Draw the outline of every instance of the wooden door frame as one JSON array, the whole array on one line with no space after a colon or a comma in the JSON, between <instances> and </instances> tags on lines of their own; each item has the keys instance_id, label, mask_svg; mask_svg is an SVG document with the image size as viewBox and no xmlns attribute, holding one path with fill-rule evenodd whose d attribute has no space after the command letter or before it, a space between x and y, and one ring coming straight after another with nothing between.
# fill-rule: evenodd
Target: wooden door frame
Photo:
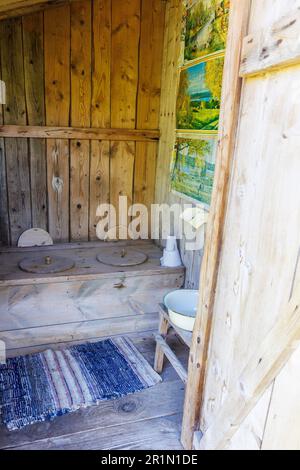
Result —
<instances>
[{"instance_id":1,"label":"wooden door frame","mask_svg":"<svg viewBox=\"0 0 300 470\"><path fill-rule=\"evenodd\" d=\"M224 204L220 213L215 211L219 208L214 200L210 222L219 218L217 230L213 224L208 228L209 238L206 248L206 256L201 279L204 286L200 300L199 313L193 339L193 343L190 361L189 380L185 405L185 425L183 429L186 433L183 437L189 445L192 433L191 424L197 425L197 414L200 410L204 392L207 357L211 337L215 295L220 258L221 247L228 195L228 179L224 189L219 185L222 165L229 175L234 154L239 112L239 106L228 108L226 99L230 99L230 82L227 77L234 73L244 79L261 75L300 63L300 39L296 40L300 18L300 11L296 10L282 17L270 26L247 36L245 32L250 17L251 2L248 2L248 21L246 9L241 13L239 22L237 9L243 3L238 0L239 6L236 1L232 2L232 16L236 16L236 24L231 16L228 44L228 50L232 47L231 43L237 28L244 31L244 38L239 46L243 49L240 58L240 69L235 69L230 60L231 49L228 53L225 67L223 105L220 132L220 143L218 165L214 197L218 198L217 192L219 187ZM300 317L299 313L300 297L300 248L295 266L289 302L282 309L274 326L247 362L230 394L224 402L218 414L202 436L201 431L194 434L194 448L202 450L223 449L228 443L290 358L299 343L300 335ZM232 138L232 144L227 146L223 139ZM226 109L236 114L228 119ZM198 399L197 410L193 406L193 399ZM226 125L230 126L230 118L232 127L227 128L228 133L224 132ZM211 240L216 244L211 246ZM240 90L239 102L242 94ZM237 39L240 43L241 36Z\"/></svg>"},{"instance_id":2,"label":"wooden door frame","mask_svg":"<svg viewBox=\"0 0 300 470\"><path fill-rule=\"evenodd\" d=\"M211 207L207 227L207 233L200 277L199 303L189 358L188 373L188 380L186 388L181 439L185 449L192 449L194 433L199 426L200 414L203 396L208 352L211 334L215 295L222 243L228 196L229 184L237 132L242 89L242 80L239 75L243 39L247 35L251 6L251 0L231 0L229 27L225 60L222 93L222 100L220 120L217 160Z\"/></svg>"}]
</instances>

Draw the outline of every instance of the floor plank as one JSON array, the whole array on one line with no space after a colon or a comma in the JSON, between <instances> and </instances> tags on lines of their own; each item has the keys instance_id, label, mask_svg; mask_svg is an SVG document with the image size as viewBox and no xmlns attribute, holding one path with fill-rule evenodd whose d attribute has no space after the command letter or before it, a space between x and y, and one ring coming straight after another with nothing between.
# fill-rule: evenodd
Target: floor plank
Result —
<instances>
[{"instance_id":1,"label":"floor plank","mask_svg":"<svg viewBox=\"0 0 300 470\"><path fill-rule=\"evenodd\" d=\"M41 440L25 446L20 446L13 449L16 450L114 450L166 450L177 450L182 448L179 440L182 416L179 414L176 415L151 419L146 421L129 423L125 425L118 425L117 427L99 428L98 429Z\"/></svg>"},{"instance_id":2,"label":"floor plank","mask_svg":"<svg viewBox=\"0 0 300 470\"><path fill-rule=\"evenodd\" d=\"M156 386L138 393L115 400L111 400L98 405L59 417L51 422L39 423L26 427L22 430L18 431L9 431L5 428L2 428L0 444L2 448L29 445L37 441L44 440L48 438L55 439L65 435L78 433L122 425L126 425L131 422L143 421L160 417L173 415L183 408L183 385L181 381L177 381L163 382Z\"/></svg>"}]
</instances>

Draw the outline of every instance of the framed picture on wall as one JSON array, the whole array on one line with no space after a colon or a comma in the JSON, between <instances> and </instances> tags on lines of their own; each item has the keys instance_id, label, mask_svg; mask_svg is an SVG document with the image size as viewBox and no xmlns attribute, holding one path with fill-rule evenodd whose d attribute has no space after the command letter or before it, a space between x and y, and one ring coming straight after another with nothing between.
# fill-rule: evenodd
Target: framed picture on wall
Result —
<instances>
[{"instance_id":1,"label":"framed picture on wall","mask_svg":"<svg viewBox=\"0 0 300 470\"><path fill-rule=\"evenodd\" d=\"M213 132L217 133L218 129L221 97L223 69L224 65L224 55L216 57L205 59L194 65L182 67L180 74L180 78L176 109L176 123L177 129L184 130L195 130L205 132Z\"/></svg>"},{"instance_id":2,"label":"framed picture on wall","mask_svg":"<svg viewBox=\"0 0 300 470\"><path fill-rule=\"evenodd\" d=\"M184 57L183 64L179 70L179 84L176 105L176 142L172 158L171 173L171 191L180 197L201 205L208 210L210 206L212 193L217 149L217 139L219 123L226 40L228 27L230 0L186 0L186 7L184 37Z\"/></svg>"},{"instance_id":3,"label":"framed picture on wall","mask_svg":"<svg viewBox=\"0 0 300 470\"><path fill-rule=\"evenodd\" d=\"M178 136L176 142L171 169L171 191L194 202L201 203L206 210L210 207L213 184L217 147L217 137L214 135L199 138L198 136L182 137Z\"/></svg>"},{"instance_id":4,"label":"framed picture on wall","mask_svg":"<svg viewBox=\"0 0 300 470\"><path fill-rule=\"evenodd\" d=\"M230 0L202 0L194 1L188 0L187 4L185 41L184 60L187 61L193 60L225 49L226 40L228 28Z\"/></svg>"}]
</instances>

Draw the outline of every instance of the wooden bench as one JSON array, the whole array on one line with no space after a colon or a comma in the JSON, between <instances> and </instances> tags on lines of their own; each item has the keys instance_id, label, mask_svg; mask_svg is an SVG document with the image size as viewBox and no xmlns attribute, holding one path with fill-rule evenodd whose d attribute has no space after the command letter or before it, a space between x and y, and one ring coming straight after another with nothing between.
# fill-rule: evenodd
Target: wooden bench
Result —
<instances>
[{"instance_id":1,"label":"wooden bench","mask_svg":"<svg viewBox=\"0 0 300 470\"><path fill-rule=\"evenodd\" d=\"M163 296L172 290L182 287L184 280L184 268L167 268L160 265L161 250L149 241L119 242L115 243L105 242L87 242L55 245L42 247L18 248L0 248L0 340L5 342L8 354L14 355L14 349L72 341L85 341L90 339L150 331L154 331L158 328L159 318L157 306ZM55 257L61 255L74 263L74 267L65 272L50 274L32 274L19 269L19 263L27 257L37 255ZM130 246L147 255L148 259L145 263L136 266L122 267L110 266L99 262L96 257L109 246L114 247Z\"/></svg>"}]
</instances>

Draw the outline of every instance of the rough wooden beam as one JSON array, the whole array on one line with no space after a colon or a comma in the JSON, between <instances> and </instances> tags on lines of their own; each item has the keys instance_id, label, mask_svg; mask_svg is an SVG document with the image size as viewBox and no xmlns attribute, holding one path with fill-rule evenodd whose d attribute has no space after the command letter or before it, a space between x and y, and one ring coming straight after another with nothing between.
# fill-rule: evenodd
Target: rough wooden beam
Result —
<instances>
[{"instance_id":1,"label":"rough wooden beam","mask_svg":"<svg viewBox=\"0 0 300 470\"><path fill-rule=\"evenodd\" d=\"M287 306L285 305L275 325L249 361L236 384L236 389L229 394L227 399L220 411L216 419L206 432L200 442L200 450L219 449L223 449L226 444L233 436L243 421L248 415L287 362L298 345L300 338L300 275L299 258L298 256L294 285L292 289L292 296Z\"/></svg>"},{"instance_id":2,"label":"rough wooden beam","mask_svg":"<svg viewBox=\"0 0 300 470\"><path fill-rule=\"evenodd\" d=\"M300 63L300 10L298 9L291 14L282 18L274 23L271 28L257 32L246 37L243 42L242 61L241 60L240 77L246 77L253 76Z\"/></svg>"},{"instance_id":3,"label":"rough wooden beam","mask_svg":"<svg viewBox=\"0 0 300 470\"><path fill-rule=\"evenodd\" d=\"M44 9L56 7L65 3L69 3L75 0L0 0L0 20L7 19L7 18L21 16Z\"/></svg>"},{"instance_id":4,"label":"rough wooden beam","mask_svg":"<svg viewBox=\"0 0 300 470\"><path fill-rule=\"evenodd\" d=\"M201 288L199 306L195 324L189 361L188 378L185 400L182 433L181 439L184 447L189 450L192 446L193 435L198 425L203 392L208 348L212 322L215 294L225 216L227 204L227 198L229 183L229 177L234 150L240 103L241 87L242 82L239 75L242 41L247 33L250 8L250 0L233 0L231 4L229 28L225 62L225 71L223 81L223 91L219 131L219 143L216 170L211 208L208 223L204 255L202 263L200 284Z\"/></svg>"},{"instance_id":5,"label":"rough wooden beam","mask_svg":"<svg viewBox=\"0 0 300 470\"><path fill-rule=\"evenodd\" d=\"M8 125L6 126L0 126L0 137L19 137L55 139L68 139L91 140L131 141L158 141L160 134L159 130L147 130L125 129L103 129L95 128L73 127L62 127L40 126L26 126Z\"/></svg>"}]
</instances>

